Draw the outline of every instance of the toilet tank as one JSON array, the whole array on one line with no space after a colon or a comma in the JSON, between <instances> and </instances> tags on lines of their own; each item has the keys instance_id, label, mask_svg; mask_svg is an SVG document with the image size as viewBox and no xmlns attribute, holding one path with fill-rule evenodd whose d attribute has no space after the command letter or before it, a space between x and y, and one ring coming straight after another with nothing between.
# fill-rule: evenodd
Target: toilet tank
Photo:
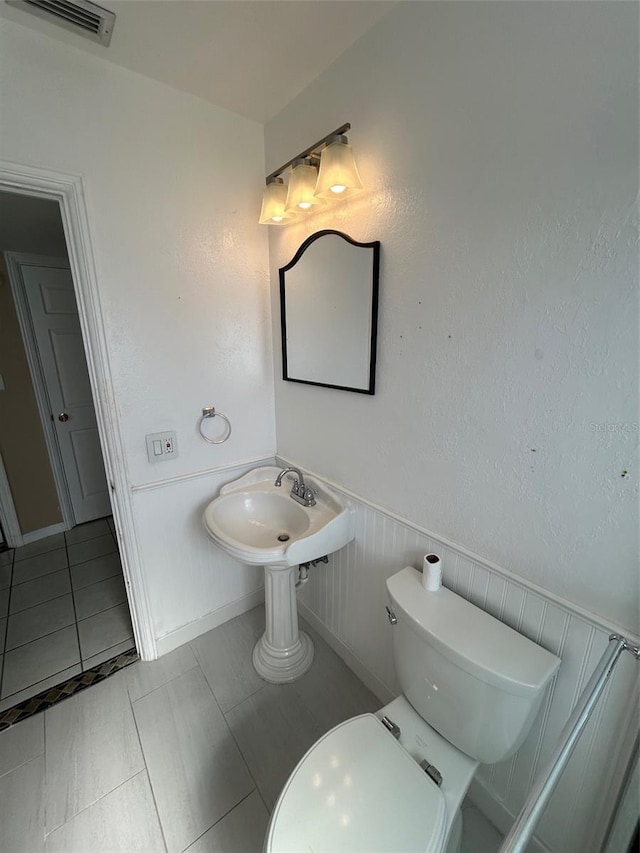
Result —
<instances>
[{"instance_id":1,"label":"toilet tank","mask_svg":"<svg viewBox=\"0 0 640 853\"><path fill-rule=\"evenodd\" d=\"M390 605L398 620L392 629L395 666L402 692L428 724L463 752L482 763L497 763L511 756L524 741L537 714L548 684L560 664L559 658L445 587L431 593L423 588L420 573L409 566L387 580Z\"/></svg>"}]
</instances>

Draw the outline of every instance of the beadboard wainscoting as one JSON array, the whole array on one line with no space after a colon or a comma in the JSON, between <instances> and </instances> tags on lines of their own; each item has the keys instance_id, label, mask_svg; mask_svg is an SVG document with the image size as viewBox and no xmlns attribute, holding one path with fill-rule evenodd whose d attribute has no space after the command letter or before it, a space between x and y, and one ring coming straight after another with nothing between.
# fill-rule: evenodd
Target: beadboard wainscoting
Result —
<instances>
[{"instance_id":1,"label":"beadboard wainscoting","mask_svg":"<svg viewBox=\"0 0 640 853\"><path fill-rule=\"evenodd\" d=\"M559 734L607 644L610 629L598 619L554 597L460 547L366 502L332 482L330 486L346 496L356 508L356 540L330 557L329 564L315 567L299 596L300 611L384 703L399 692L393 668L391 627L386 617L386 579L408 564L420 569L423 555L433 550L442 557L445 585L559 656L563 661L529 736L515 756L499 765L480 767L469 796L502 831L506 833L523 802L535 776L556 743ZM595 853L599 850L613 812L638 726L638 665L629 654L624 654L542 818L532 850L556 853Z\"/></svg>"},{"instance_id":2,"label":"beadboard wainscoting","mask_svg":"<svg viewBox=\"0 0 640 853\"><path fill-rule=\"evenodd\" d=\"M216 546L207 535L202 522L202 513L207 504L218 494L220 487L259 465L275 464L273 457L248 460L235 464L132 487L137 529L138 553L144 556L144 571L148 581L148 595L157 655L164 654L259 604L264 598L263 568L240 564ZM172 500L166 500L169 491Z\"/></svg>"}]
</instances>

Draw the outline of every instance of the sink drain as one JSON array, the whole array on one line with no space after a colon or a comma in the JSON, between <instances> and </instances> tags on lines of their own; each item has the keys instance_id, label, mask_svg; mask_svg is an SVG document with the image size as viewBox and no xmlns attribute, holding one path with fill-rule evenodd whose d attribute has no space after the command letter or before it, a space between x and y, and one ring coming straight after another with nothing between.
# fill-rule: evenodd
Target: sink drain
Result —
<instances>
[{"instance_id":1,"label":"sink drain","mask_svg":"<svg viewBox=\"0 0 640 853\"><path fill-rule=\"evenodd\" d=\"M279 535L278 535L277 539L281 542L285 542L289 540L290 538L289 534L284 533Z\"/></svg>"}]
</instances>

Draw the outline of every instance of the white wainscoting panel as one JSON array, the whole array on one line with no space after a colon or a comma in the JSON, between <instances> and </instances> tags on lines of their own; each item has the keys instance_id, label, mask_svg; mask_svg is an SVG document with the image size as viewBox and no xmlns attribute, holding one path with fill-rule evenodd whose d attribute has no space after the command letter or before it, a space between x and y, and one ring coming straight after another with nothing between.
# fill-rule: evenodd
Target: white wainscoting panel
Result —
<instances>
[{"instance_id":1,"label":"white wainscoting panel","mask_svg":"<svg viewBox=\"0 0 640 853\"><path fill-rule=\"evenodd\" d=\"M218 493L220 486L235 479L258 464L273 464L273 458L255 460L206 472L196 476L192 474L149 485L134 487L132 497L135 510L139 551L144 557L144 573L147 581L154 636L158 644L158 652L162 654L259 603L264 582L262 567L246 566L233 559L216 546L206 533L201 519L204 508Z\"/></svg>"},{"instance_id":2,"label":"white wainscoting panel","mask_svg":"<svg viewBox=\"0 0 640 853\"><path fill-rule=\"evenodd\" d=\"M330 564L317 566L300 594L301 608L332 645L384 702L390 693L398 694L392 658L391 628L386 617L386 578L408 565L421 568L423 554L433 551L442 556L444 584L562 658L562 664L528 738L514 758L495 766L481 766L470 792L504 833L520 809L537 771L554 746L559 734L607 644L609 633L597 617L591 619L583 612L517 580L511 574L465 552L346 493L356 508L356 540L330 558ZM638 732L638 663L628 654L624 654L589 724L582 737L539 825L537 850L559 853L595 853L599 850L619 791L626 762L630 733Z\"/></svg>"}]
</instances>

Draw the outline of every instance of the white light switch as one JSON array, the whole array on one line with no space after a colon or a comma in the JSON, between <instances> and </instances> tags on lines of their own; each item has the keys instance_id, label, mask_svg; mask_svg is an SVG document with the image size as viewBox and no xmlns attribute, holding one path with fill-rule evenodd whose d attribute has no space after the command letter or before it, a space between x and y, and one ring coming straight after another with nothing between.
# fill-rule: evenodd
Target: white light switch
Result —
<instances>
[{"instance_id":1,"label":"white light switch","mask_svg":"<svg viewBox=\"0 0 640 853\"><path fill-rule=\"evenodd\" d=\"M146 443L149 462L153 463L174 458L178 456L178 450L175 430L167 432L150 434L146 435Z\"/></svg>"}]
</instances>

